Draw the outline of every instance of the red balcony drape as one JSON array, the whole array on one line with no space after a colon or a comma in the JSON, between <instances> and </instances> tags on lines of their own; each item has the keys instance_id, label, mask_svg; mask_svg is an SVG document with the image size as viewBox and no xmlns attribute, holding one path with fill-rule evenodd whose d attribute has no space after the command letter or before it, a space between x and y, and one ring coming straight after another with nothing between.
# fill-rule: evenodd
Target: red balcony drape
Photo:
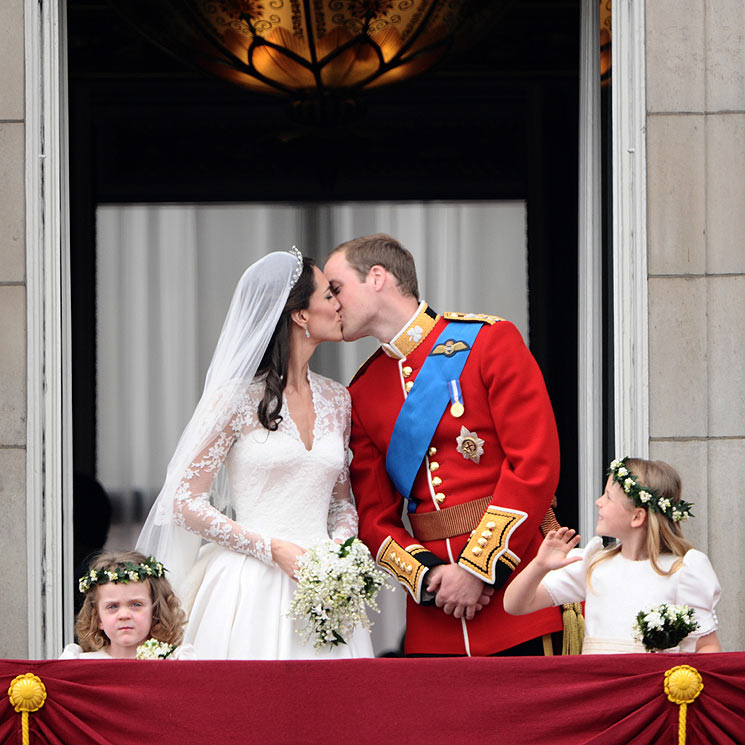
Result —
<instances>
[{"instance_id":1,"label":"red balcony drape","mask_svg":"<svg viewBox=\"0 0 745 745\"><path fill-rule=\"evenodd\" d=\"M125 743L169 745L248 743L351 743L355 744L422 743L429 745L472 743L579 745L647 745L677 742L678 706L668 701L663 688L665 670L680 664L692 665L702 674L704 689L687 711L687 745L730 745L745 743L745 652L710 655L621 655L537 658L425 659L387 659L320 662L0 661L0 745L21 743L21 716L11 707L7 692L12 678L31 671L42 679L48 695L44 707L30 716L30 743L118 745Z\"/></svg>"}]
</instances>

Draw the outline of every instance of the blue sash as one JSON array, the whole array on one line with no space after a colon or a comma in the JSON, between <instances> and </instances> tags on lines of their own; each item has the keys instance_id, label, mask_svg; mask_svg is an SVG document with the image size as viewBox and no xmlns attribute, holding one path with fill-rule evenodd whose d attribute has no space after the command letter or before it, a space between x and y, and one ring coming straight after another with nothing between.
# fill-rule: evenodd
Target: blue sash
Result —
<instances>
[{"instance_id":1,"label":"blue sash","mask_svg":"<svg viewBox=\"0 0 745 745\"><path fill-rule=\"evenodd\" d=\"M475 339L483 324L476 322L461 322L453 321L447 325L437 340L416 378L416 382L404 403L397 418L386 455L386 470L401 495L408 498L417 474L435 432L450 399L450 381L459 379ZM452 340L457 342L448 353L447 342Z\"/></svg>"}]
</instances>

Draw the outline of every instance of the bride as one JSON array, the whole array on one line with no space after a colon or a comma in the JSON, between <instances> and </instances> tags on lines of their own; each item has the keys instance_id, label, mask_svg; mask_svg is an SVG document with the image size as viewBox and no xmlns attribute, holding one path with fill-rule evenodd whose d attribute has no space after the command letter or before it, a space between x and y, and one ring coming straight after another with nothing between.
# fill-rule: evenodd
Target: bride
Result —
<instances>
[{"instance_id":1,"label":"bride","mask_svg":"<svg viewBox=\"0 0 745 745\"><path fill-rule=\"evenodd\" d=\"M369 633L358 627L345 644L319 650L302 642L297 623L287 617L295 589L294 573L299 557L312 545L330 537L340 541L357 534L357 517L349 486L347 456L350 422L350 398L343 385L309 371L308 362L319 342L342 340L339 306L321 270L296 250L269 254L248 268L238 283L207 375L204 392L169 464L166 480L140 535L136 549L154 555L165 564L190 616L184 641L193 644L199 659L294 659L373 656Z\"/></svg>"}]
</instances>

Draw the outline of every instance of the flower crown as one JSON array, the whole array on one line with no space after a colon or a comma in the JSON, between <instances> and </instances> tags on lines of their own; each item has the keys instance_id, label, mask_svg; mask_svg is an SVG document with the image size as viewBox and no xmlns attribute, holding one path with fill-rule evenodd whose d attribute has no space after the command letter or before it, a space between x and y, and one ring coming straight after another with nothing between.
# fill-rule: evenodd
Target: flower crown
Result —
<instances>
[{"instance_id":1,"label":"flower crown","mask_svg":"<svg viewBox=\"0 0 745 745\"><path fill-rule=\"evenodd\" d=\"M676 504L666 497L661 497L658 491L652 488L639 484L638 477L626 467L627 456L622 459L617 459L612 461L608 470L608 475L613 477L613 481L619 484L627 496L634 502L636 506L652 510L667 517L674 522L684 521L693 515L690 511L692 504L680 499Z\"/></svg>"},{"instance_id":2,"label":"flower crown","mask_svg":"<svg viewBox=\"0 0 745 745\"><path fill-rule=\"evenodd\" d=\"M97 570L92 569L79 579L78 586L80 592L85 593L89 591L95 586L111 582L118 583L139 582L152 577L158 578L163 577L166 571L165 567L152 556L149 556L143 563L125 562L119 563L113 568L101 568Z\"/></svg>"}]
</instances>

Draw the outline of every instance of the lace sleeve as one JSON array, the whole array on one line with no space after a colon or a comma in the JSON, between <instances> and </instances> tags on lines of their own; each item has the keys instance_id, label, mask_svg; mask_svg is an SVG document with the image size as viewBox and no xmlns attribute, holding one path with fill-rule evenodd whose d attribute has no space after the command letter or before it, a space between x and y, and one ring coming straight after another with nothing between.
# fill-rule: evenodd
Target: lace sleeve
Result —
<instances>
[{"instance_id":1,"label":"lace sleeve","mask_svg":"<svg viewBox=\"0 0 745 745\"><path fill-rule=\"evenodd\" d=\"M213 483L231 448L244 424L246 412L244 407L236 412L227 426L204 448L190 465L178 487L174 501L174 516L177 525L210 541L240 553L247 554L272 566L271 539L250 531L225 515L210 503L209 495Z\"/></svg>"},{"instance_id":2,"label":"lace sleeve","mask_svg":"<svg viewBox=\"0 0 745 745\"><path fill-rule=\"evenodd\" d=\"M348 461L348 455L351 421L351 402L349 394L345 388L343 392L340 403L344 433L344 464L333 489L328 514L328 531L331 538L343 540L358 535L358 520L356 508L351 494Z\"/></svg>"}]
</instances>

